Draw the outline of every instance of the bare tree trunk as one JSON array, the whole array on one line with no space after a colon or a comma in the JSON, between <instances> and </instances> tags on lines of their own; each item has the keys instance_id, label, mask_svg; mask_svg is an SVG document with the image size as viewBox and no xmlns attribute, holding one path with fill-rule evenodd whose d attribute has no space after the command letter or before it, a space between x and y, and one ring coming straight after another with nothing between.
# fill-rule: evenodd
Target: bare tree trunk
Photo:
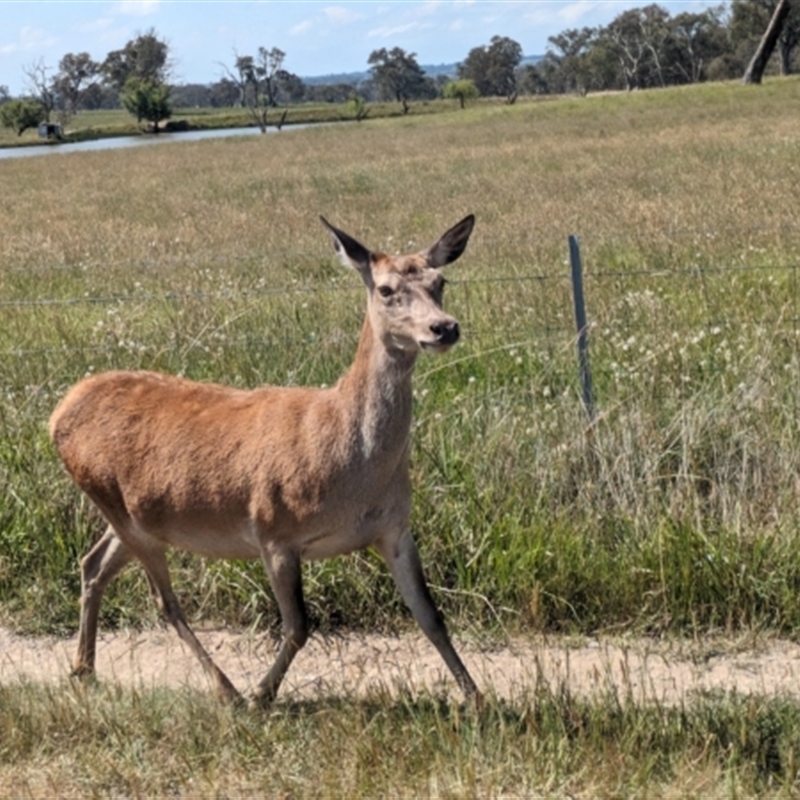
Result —
<instances>
[{"instance_id":1,"label":"bare tree trunk","mask_svg":"<svg viewBox=\"0 0 800 800\"><path fill-rule=\"evenodd\" d=\"M780 40L779 45L781 67L780 71L782 75L788 75L792 73L791 64L793 47L786 45L783 39Z\"/></svg>"},{"instance_id":2,"label":"bare tree trunk","mask_svg":"<svg viewBox=\"0 0 800 800\"><path fill-rule=\"evenodd\" d=\"M743 84L760 84L767 64L773 52L790 10L790 0L779 0L769 24L752 59L749 64L742 79Z\"/></svg>"}]
</instances>

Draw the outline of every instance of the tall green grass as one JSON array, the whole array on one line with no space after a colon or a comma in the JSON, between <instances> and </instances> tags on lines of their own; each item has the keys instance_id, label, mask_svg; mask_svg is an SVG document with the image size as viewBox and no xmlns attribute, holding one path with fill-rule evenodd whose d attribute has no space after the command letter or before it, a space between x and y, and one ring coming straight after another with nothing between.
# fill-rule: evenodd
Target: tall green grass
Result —
<instances>
[{"instance_id":1,"label":"tall green grass","mask_svg":"<svg viewBox=\"0 0 800 800\"><path fill-rule=\"evenodd\" d=\"M111 368L153 368L243 386L265 383L331 384L352 359L365 300L357 278L337 265L316 215L320 213L376 250L420 249L469 211L479 224L463 260L448 270L447 308L463 323L464 340L444 359L419 359L413 460L414 526L438 600L458 626L487 630L678 631L762 627L789 634L800 626L798 504L798 232L795 195L800 176L795 113L800 81L776 78L760 88L721 85L503 106L291 132L278 136L3 161L0 217L0 615L23 630L69 630L77 624L78 560L102 525L95 511L72 489L47 440L46 419L68 386L89 373ZM306 567L307 598L317 625L394 628L406 618L404 610L379 560L369 553ZM178 554L174 561L177 588L190 614L240 624L273 625L278 616L259 564L206 563ZM580 234L583 249L598 418L590 425L580 402L565 237ZM153 615L141 573L130 570L109 591L102 624L139 623Z\"/></svg>"}]
</instances>

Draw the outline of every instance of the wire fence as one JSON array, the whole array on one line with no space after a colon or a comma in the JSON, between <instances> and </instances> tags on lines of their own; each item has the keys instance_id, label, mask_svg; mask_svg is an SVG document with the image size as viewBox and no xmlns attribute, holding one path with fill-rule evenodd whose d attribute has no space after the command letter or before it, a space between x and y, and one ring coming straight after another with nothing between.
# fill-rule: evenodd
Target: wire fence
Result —
<instances>
[{"instance_id":1,"label":"wire fence","mask_svg":"<svg viewBox=\"0 0 800 800\"><path fill-rule=\"evenodd\" d=\"M528 269L514 269L515 274L477 275L464 279L454 274L448 281L456 295L485 295L500 291L525 297L526 313L519 320L506 318L500 324L513 323L513 348L536 342L559 342L565 347L578 345L575 371L588 409L592 412L595 400L591 386L592 353L595 347L613 348L625 336L664 336L664 326L670 327L670 316L706 330L741 327L745 322L792 335L790 352L797 362L800 321L800 260L781 263L735 262L732 258L724 263L658 266L596 267L601 244L590 238L582 256L584 267L580 272L583 303L575 305L576 273L566 257L569 251L565 241L563 262L547 273ZM50 312L102 306L119 308L167 305L177 307L190 303L210 305L227 301L246 304L261 298L288 299L336 293L359 295L364 290L352 281L320 281L234 289L135 291L64 296L26 297L0 300L0 314ZM36 355L111 352L119 346L110 342L66 342L36 346L21 344L0 349L0 359L7 362ZM286 331L279 338L237 334L214 335L215 348L266 347L282 344L317 346L317 335L296 336ZM496 321L468 314L463 326L467 335L480 343L484 339L486 354L497 350ZM631 298L644 296L660 286L670 290L661 293L674 295L658 312L658 321L631 309ZM682 234L686 240L718 239L724 232L693 231ZM742 316L743 293L758 294L745 321ZM173 342L145 343L143 349L169 349ZM613 237L602 242L604 250L614 249ZM358 329L339 336L356 341ZM744 277L747 287L732 285ZM573 310L580 315L576 327ZM319 260L319 253L306 256ZM758 236L771 234L757 231Z\"/></svg>"}]
</instances>

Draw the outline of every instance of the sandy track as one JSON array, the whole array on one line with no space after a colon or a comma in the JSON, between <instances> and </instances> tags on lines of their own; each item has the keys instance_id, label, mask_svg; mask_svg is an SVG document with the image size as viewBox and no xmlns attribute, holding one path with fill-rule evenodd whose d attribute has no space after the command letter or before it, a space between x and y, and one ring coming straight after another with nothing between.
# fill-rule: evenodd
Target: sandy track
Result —
<instances>
[{"instance_id":1,"label":"sandy track","mask_svg":"<svg viewBox=\"0 0 800 800\"><path fill-rule=\"evenodd\" d=\"M703 643L677 642L586 640L576 645L561 639L514 640L500 649L481 650L459 643L459 649L481 688L511 700L544 679L553 689L565 684L573 691L584 695L614 687L624 697L673 703L688 699L697 691L720 689L747 694L783 695L800 698L800 645L784 640L759 639L747 644L720 641ZM350 634L329 638L314 636L294 663L281 690L281 697L301 699L323 695L358 695L375 688L445 689L457 696L457 690L432 646L419 636L398 637ZM194 657L170 629L148 631L105 633L98 638L97 668L99 678L129 686L187 686L208 690L209 684ZM25 681L57 683L66 677L75 648L75 639L20 637L0 627L0 684ZM274 653L274 643L268 638L208 629L197 634L215 660L241 690L250 690L267 671Z\"/></svg>"}]
</instances>

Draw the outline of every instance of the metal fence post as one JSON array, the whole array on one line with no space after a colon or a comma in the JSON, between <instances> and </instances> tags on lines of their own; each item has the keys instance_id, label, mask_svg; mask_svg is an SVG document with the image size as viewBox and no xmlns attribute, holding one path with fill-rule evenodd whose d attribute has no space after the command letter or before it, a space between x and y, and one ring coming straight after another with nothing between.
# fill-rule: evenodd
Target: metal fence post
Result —
<instances>
[{"instance_id":1,"label":"metal fence post","mask_svg":"<svg viewBox=\"0 0 800 800\"><path fill-rule=\"evenodd\" d=\"M588 331L583 288L581 259L578 238L574 235L569 235L569 247L574 306L577 334L577 343L579 367L583 402L590 420L594 421L595 413L590 366L588 351Z\"/></svg>"}]
</instances>

